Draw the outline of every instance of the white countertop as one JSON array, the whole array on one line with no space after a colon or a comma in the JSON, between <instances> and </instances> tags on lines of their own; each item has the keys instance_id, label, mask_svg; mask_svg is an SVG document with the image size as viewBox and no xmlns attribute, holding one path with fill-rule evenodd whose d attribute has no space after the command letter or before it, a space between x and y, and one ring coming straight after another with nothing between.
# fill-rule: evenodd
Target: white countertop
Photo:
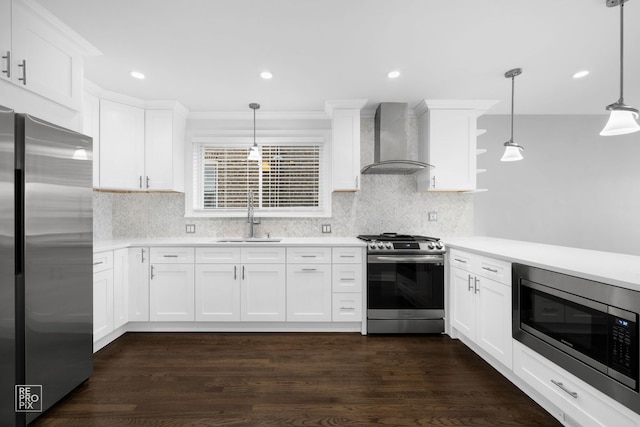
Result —
<instances>
[{"instance_id":1,"label":"white countertop","mask_svg":"<svg viewBox=\"0 0 640 427\"><path fill-rule=\"evenodd\" d=\"M454 237L442 239L448 248L464 250L515 263L520 263L605 283L640 291L640 256L621 254L519 241L487 237Z\"/></svg>"},{"instance_id":2,"label":"white countertop","mask_svg":"<svg viewBox=\"0 0 640 427\"><path fill-rule=\"evenodd\" d=\"M130 247L151 246L223 246L282 246L354 246L365 247L366 243L354 237L283 237L280 242L218 242L225 237L179 237L175 238L142 238L106 240L94 241L94 252L104 251Z\"/></svg>"}]
</instances>

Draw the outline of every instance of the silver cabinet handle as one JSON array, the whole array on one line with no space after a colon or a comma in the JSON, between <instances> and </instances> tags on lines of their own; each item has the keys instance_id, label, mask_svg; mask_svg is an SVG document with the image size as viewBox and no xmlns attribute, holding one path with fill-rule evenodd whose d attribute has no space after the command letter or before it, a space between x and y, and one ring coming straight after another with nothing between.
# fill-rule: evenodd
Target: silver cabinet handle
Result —
<instances>
[{"instance_id":1,"label":"silver cabinet handle","mask_svg":"<svg viewBox=\"0 0 640 427\"><path fill-rule=\"evenodd\" d=\"M164 256L163 254L163 257L168 258L178 258L178 255L169 254L165 254Z\"/></svg>"},{"instance_id":2,"label":"silver cabinet handle","mask_svg":"<svg viewBox=\"0 0 640 427\"><path fill-rule=\"evenodd\" d=\"M317 271L317 269L315 268L303 268L300 270L305 271Z\"/></svg>"},{"instance_id":3,"label":"silver cabinet handle","mask_svg":"<svg viewBox=\"0 0 640 427\"><path fill-rule=\"evenodd\" d=\"M340 255L340 258L355 258L355 255Z\"/></svg>"},{"instance_id":4,"label":"silver cabinet handle","mask_svg":"<svg viewBox=\"0 0 640 427\"><path fill-rule=\"evenodd\" d=\"M465 264L467 264L467 261L462 259L454 258L455 261Z\"/></svg>"},{"instance_id":5,"label":"silver cabinet handle","mask_svg":"<svg viewBox=\"0 0 640 427\"><path fill-rule=\"evenodd\" d=\"M436 186L436 178L434 175L432 178L432 187L435 188Z\"/></svg>"},{"instance_id":6,"label":"silver cabinet handle","mask_svg":"<svg viewBox=\"0 0 640 427\"><path fill-rule=\"evenodd\" d=\"M146 188L149 189L150 187L150 179L147 175L146 180Z\"/></svg>"},{"instance_id":7,"label":"silver cabinet handle","mask_svg":"<svg viewBox=\"0 0 640 427\"><path fill-rule=\"evenodd\" d=\"M105 263L101 261L97 261L99 262L94 262L93 264L94 266L99 265Z\"/></svg>"},{"instance_id":8,"label":"silver cabinet handle","mask_svg":"<svg viewBox=\"0 0 640 427\"><path fill-rule=\"evenodd\" d=\"M352 282L356 280L353 278L340 278L339 280L342 282Z\"/></svg>"},{"instance_id":9,"label":"silver cabinet handle","mask_svg":"<svg viewBox=\"0 0 640 427\"><path fill-rule=\"evenodd\" d=\"M468 291L471 291L472 289L471 280L472 282L472 276L470 275L468 275Z\"/></svg>"},{"instance_id":10,"label":"silver cabinet handle","mask_svg":"<svg viewBox=\"0 0 640 427\"><path fill-rule=\"evenodd\" d=\"M139 176L139 188L142 189L142 176Z\"/></svg>"},{"instance_id":11,"label":"silver cabinet handle","mask_svg":"<svg viewBox=\"0 0 640 427\"><path fill-rule=\"evenodd\" d=\"M340 310L355 310L355 307L340 307Z\"/></svg>"},{"instance_id":12,"label":"silver cabinet handle","mask_svg":"<svg viewBox=\"0 0 640 427\"><path fill-rule=\"evenodd\" d=\"M150 279L154 279L155 275L154 277L154 267L155 266L151 265L150 275Z\"/></svg>"},{"instance_id":13,"label":"silver cabinet handle","mask_svg":"<svg viewBox=\"0 0 640 427\"><path fill-rule=\"evenodd\" d=\"M242 269L242 280L246 279L245 278L245 267L243 264Z\"/></svg>"},{"instance_id":14,"label":"silver cabinet handle","mask_svg":"<svg viewBox=\"0 0 640 427\"><path fill-rule=\"evenodd\" d=\"M301 258L316 258L316 256L314 255L301 255Z\"/></svg>"},{"instance_id":15,"label":"silver cabinet handle","mask_svg":"<svg viewBox=\"0 0 640 427\"><path fill-rule=\"evenodd\" d=\"M144 252L145 254L145 249L143 248L141 248L141 263L145 264L144 263L145 261Z\"/></svg>"},{"instance_id":16,"label":"silver cabinet handle","mask_svg":"<svg viewBox=\"0 0 640 427\"><path fill-rule=\"evenodd\" d=\"M474 278L474 293L479 293L480 289L478 285L479 281L480 283L480 278L479 280L476 276L476 278Z\"/></svg>"},{"instance_id":17,"label":"silver cabinet handle","mask_svg":"<svg viewBox=\"0 0 640 427\"><path fill-rule=\"evenodd\" d=\"M18 64L18 67L22 67L23 69L23 77L17 79L23 82L23 86L27 84L27 67L26 60L22 60L22 62Z\"/></svg>"},{"instance_id":18,"label":"silver cabinet handle","mask_svg":"<svg viewBox=\"0 0 640 427\"><path fill-rule=\"evenodd\" d=\"M6 51L6 55L1 57L3 58L1 59L6 59L7 61L7 65L6 70L3 70L2 73L6 74L6 77L9 78L11 77L11 53L10 51Z\"/></svg>"},{"instance_id":19,"label":"silver cabinet handle","mask_svg":"<svg viewBox=\"0 0 640 427\"><path fill-rule=\"evenodd\" d=\"M568 394L572 397L576 399L578 398L578 394L577 392L573 392L569 390L564 386L562 382L559 382L552 379L551 382L558 387L563 391Z\"/></svg>"},{"instance_id":20,"label":"silver cabinet handle","mask_svg":"<svg viewBox=\"0 0 640 427\"><path fill-rule=\"evenodd\" d=\"M493 273L498 273L498 270L496 269L494 269L486 267L482 267L482 269L489 271Z\"/></svg>"},{"instance_id":21,"label":"silver cabinet handle","mask_svg":"<svg viewBox=\"0 0 640 427\"><path fill-rule=\"evenodd\" d=\"M359 187L359 177L357 176L355 176L355 188L358 189Z\"/></svg>"},{"instance_id":22,"label":"silver cabinet handle","mask_svg":"<svg viewBox=\"0 0 640 427\"><path fill-rule=\"evenodd\" d=\"M234 280L237 280L237 266L234 266Z\"/></svg>"}]
</instances>

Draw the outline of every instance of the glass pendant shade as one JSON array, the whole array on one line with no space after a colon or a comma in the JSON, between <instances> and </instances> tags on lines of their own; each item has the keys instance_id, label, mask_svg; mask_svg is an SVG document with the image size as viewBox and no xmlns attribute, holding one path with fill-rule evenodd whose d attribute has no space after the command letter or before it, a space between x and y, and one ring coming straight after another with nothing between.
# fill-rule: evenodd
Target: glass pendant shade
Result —
<instances>
[{"instance_id":1,"label":"glass pendant shade","mask_svg":"<svg viewBox=\"0 0 640 427\"><path fill-rule=\"evenodd\" d=\"M261 155L259 147L256 145L255 145L251 147L247 160L253 160L260 161L261 159Z\"/></svg>"},{"instance_id":2,"label":"glass pendant shade","mask_svg":"<svg viewBox=\"0 0 640 427\"><path fill-rule=\"evenodd\" d=\"M601 136L609 136L626 134L640 131L640 125L635 121L638 117L638 113L627 109L612 109L608 122L600 133Z\"/></svg>"},{"instance_id":3,"label":"glass pendant shade","mask_svg":"<svg viewBox=\"0 0 640 427\"><path fill-rule=\"evenodd\" d=\"M500 160L505 162L510 161L518 161L523 159L522 153L523 149L522 147L512 142L508 142L503 145L505 145L505 150L503 155Z\"/></svg>"}]
</instances>

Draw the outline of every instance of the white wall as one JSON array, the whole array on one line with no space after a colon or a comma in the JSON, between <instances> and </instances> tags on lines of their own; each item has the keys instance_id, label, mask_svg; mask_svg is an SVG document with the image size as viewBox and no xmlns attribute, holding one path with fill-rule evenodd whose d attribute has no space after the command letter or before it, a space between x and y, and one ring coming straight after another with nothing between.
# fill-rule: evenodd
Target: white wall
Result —
<instances>
[{"instance_id":1,"label":"white wall","mask_svg":"<svg viewBox=\"0 0 640 427\"><path fill-rule=\"evenodd\" d=\"M489 151L478 158L478 167L489 170L478 177L478 185L490 191L474 195L474 220L475 234L621 253L640 255L640 133L603 138L598 135L608 116L586 116L548 115L514 116L514 141L525 147L523 162L499 162L503 149L502 144L509 139L510 127L509 116L486 115L479 118L478 127L487 129L486 133L478 138L478 147Z\"/></svg>"}]
</instances>

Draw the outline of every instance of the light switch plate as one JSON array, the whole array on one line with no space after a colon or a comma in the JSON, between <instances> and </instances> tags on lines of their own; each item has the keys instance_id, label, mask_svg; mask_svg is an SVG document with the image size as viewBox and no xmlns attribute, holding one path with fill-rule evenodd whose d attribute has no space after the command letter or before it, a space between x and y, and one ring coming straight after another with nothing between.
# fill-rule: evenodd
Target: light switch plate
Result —
<instances>
[{"instance_id":1,"label":"light switch plate","mask_svg":"<svg viewBox=\"0 0 640 427\"><path fill-rule=\"evenodd\" d=\"M186 224L186 233L195 233L196 231L196 225L194 224Z\"/></svg>"},{"instance_id":2,"label":"light switch plate","mask_svg":"<svg viewBox=\"0 0 640 427\"><path fill-rule=\"evenodd\" d=\"M428 212L428 221L437 221L437 212L435 211L432 211Z\"/></svg>"},{"instance_id":3,"label":"light switch plate","mask_svg":"<svg viewBox=\"0 0 640 427\"><path fill-rule=\"evenodd\" d=\"M331 233L331 225L329 224L322 224L322 233Z\"/></svg>"}]
</instances>

